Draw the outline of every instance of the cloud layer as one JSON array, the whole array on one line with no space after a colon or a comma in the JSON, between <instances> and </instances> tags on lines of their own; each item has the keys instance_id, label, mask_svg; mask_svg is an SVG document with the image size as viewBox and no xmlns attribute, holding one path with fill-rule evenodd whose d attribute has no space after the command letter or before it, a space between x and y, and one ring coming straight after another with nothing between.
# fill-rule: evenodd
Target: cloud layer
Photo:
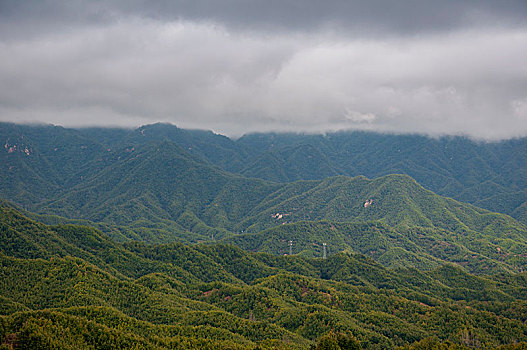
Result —
<instances>
[{"instance_id":1,"label":"cloud layer","mask_svg":"<svg viewBox=\"0 0 527 350\"><path fill-rule=\"evenodd\" d=\"M265 8L236 7L236 2L228 1L220 8L216 2L181 2L149 7L140 2L97 4L73 2L66 9L52 1L33 6L2 2L0 21L0 121L45 122L69 126L106 125L134 126L163 120L188 128L204 128L231 135L255 131L298 131L317 132L351 129L441 134L463 134L482 139L499 139L527 135L527 27L518 19L527 12L521 3L509 2L507 6L494 9L492 3L444 2L438 8L398 7L391 15L369 2L339 2L295 8L296 2L268 3ZM432 17L430 11L440 12Z\"/></svg>"}]
</instances>

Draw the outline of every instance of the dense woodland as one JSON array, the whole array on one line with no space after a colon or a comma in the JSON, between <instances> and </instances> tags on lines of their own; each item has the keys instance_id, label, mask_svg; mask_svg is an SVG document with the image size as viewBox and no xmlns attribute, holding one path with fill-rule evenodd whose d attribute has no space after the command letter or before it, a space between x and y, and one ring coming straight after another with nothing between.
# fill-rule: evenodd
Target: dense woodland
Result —
<instances>
[{"instance_id":1,"label":"dense woodland","mask_svg":"<svg viewBox=\"0 0 527 350\"><path fill-rule=\"evenodd\" d=\"M358 132L321 135L266 134L245 136L235 140L209 132L183 130L171 125L157 124L134 129L69 129L53 126L28 126L0 123L0 136L5 143L0 155L0 340L3 348L211 348L354 349L359 348L458 349L478 347L516 349L527 348L527 225L527 159L525 139L483 144L459 137L434 139L413 135L385 135Z\"/></svg>"},{"instance_id":2,"label":"dense woodland","mask_svg":"<svg viewBox=\"0 0 527 350\"><path fill-rule=\"evenodd\" d=\"M289 182L299 180L319 180L336 175L378 177L390 174L407 174L423 186L433 192L497 212L508 214L527 224L527 137L498 142L473 141L463 137L432 138L416 135L393 135L362 132L344 132L319 135L283 134L249 134L235 140L211 132L180 129L170 124L154 124L135 129L67 129L55 126L28 126L0 123L0 135L5 149L2 153L1 193L3 197L28 206L68 191L119 160L124 160L141 147L163 141L179 146L187 153L231 173L278 182Z\"/></svg>"},{"instance_id":3,"label":"dense woodland","mask_svg":"<svg viewBox=\"0 0 527 350\"><path fill-rule=\"evenodd\" d=\"M387 269L367 256L350 253L331 254L327 259L250 253L231 245L215 244L184 245L180 243L149 245L139 242L116 243L94 228L71 225L50 226L33 221L11 208L2 207L0 214L1 241L0 264L0 335L4 347L29 348L225 348L338 349L335 344L344 349L365 348L423 348L424 344L453 348L492 347L508 344L510 349L521 348L527 339L527 273L503 273L484 276L471 275L456 265L443 265L428 271L406 268Z\"/></svg>"}]
</instances>

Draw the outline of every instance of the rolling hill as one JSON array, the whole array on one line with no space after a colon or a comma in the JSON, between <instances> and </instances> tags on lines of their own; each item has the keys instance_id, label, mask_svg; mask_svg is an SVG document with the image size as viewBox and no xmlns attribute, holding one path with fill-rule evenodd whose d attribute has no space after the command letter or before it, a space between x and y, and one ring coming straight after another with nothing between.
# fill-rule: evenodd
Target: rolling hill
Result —
<instances>
[{"instance_id":1,"label":"rolling hill","mask_svg":"<svg viewBox=\"0 0 527 350\"><path fill-rule=\"evenodd\" d=\"M288 182L300 180L320 180L330 176L343 175L354 177L361 175L371 178L397 173L408 175L433 192L497 212L506 213L527 224L527 156L525 152L527 142L526 138L495 142L473 141L463 137L432 138L416 135L391 135L362 132L344 132L321 135L277 134L250 134L235 140L210 132L181 129L169 124L154 124L135 129L107 129L103 128L69 129L53 126L27 126L0 122L0 138L6 142L0 156L2 162L0 196L29 207L36 202L65 192L138 148L150 143L166 141L173 143L205 162L232 173L278 182Z\"/></svg>"},{"instance_id":2,"label":"rolling hill","mask_svg":"<svg viewBox=\"0 0 527 350\"><path fill-rule=\"evenodd\" d=\"M476 205L494 211L508 214L520 220L525 220L525 214L527 198L527 155L525 151L527 144L526 138L495 142L473 141L463 137L454 137L432 138L416 135L393 135L362 132L342 132L323 135L275 134L253 134L244 136L236 141L258 155L240 172L245 175L283 182L301 179L320 179L335 174L353 176L362 175L371 178L397 173L409 175L426 188L439 194ZM320 164L320 173L306 172L302 167L307 157L310 164Z\"/></svg>"},{"instance_id":3,"label":"rolling hill","mask_svg":"<svg viewBox=\"0 0 527 350\"><path fill-rule=\"evenodd\" d=\"M159 124L134 130L110 129L97 135L99 129L73 130L54 127L29 127L10 124L2 131L7 134L19 134L16 151L2 153L12 171L3 175L3 180L17 183L31 193L33 188L39 188L37 197L26 197L19 187L2 186L3 195L29 210L28 215L48 223L85 223L101 229L110 237L117 241L137 240L150 243L185 242L207 242L223 240L251 250L280 254L287 252L287 241L295 241L295 252L307 257L320 256L322 243L327 243L331 255L343 250L367 254L388 267L402 266L432 269L446 262L454 262L474 273L521 271L526 267L527 227L510 217L437 195L423 187L407 175L387 175L377 178L335 176L317 180L304 180L282 183L246 177L223 170L213 164L207 157L213 157L215 146L229 160L234 153L244 158L257 146L265 153L266 137L262 136L243 153L225 137L205 132L185 131L172 126ZM309 169L319 169L329 175L337 170L324 161L318 168L301 157L302 152L310 152L311 156L322 155L315 146L296 147L290 155ZM284 135L276 138L276 147L294 147L295 137ZM29 172L12 164L24 164L32 170L33 158L42 183ZM52 157L64 144L73 145L62 156ZM63 169L61 178L54 175ZM240 139L239 143L248 143L248 139ZM76 157L83 154L82 164ZM40 129L45 135L35 136ZM320 144L327 138L319 136Z\"/></svg>"},{"instance_id":4,"label":"rolling hill","mask_svg":"<svg viewBox=\"0 0 527 350\"><path fill-rule=\"evenodd\" d=\"M114 243L94 228L72 225L50 226L28 219L12 208L1 206L0 224L3 243L0 248L0 340L3 347L28 348L118 348L239 349L246 348L303 349L333 341L367 349L402 347L410 349L426 343L460 349L471 346L496 347L509 343L508 349L520 349L527 336L525 322L527 278L524 274L504 273L492 276L474 276L453 265L442 265L428 272L405 268L387 269L367 256L345 253L335 254L326 259L305 258L298 256L276 256L263 253L249 253L230 245L145 245L141 243Z\"/></svg>"},{"instance_id":5,"label":"rolling hill","mask_svg":"<svg viewBox=\"0 0 527 350\"><path fill-rule=\"evenodd\" d=\"M373 250L383 250L383 255L371 254L390 267L396 262L413 266L437 266L437 261L450 261L460 263L473 272L512 270L524 269L526 259L524 255L527 239L527 227L508 217L439 196L423 188L407 175L390 175L371 180L363 177L351 178L340 176L318 181L307 181L279 184L228 174L197 159L167 141L140 148L87 181L72 188L67 194L42 204L40 212L128 227L137 232L143 241L160 242L181 239L193 242L231 237L237 232L235 242L252 237L242 233L270 234L269 228L278 227L272 232L283 231L283 225L300 222L325 220L332 223L379 221L389 227L384 235L397 230L399 237L389 249L383 244ZM323 240L337 251L342 248L365 253L356 239L344 246L335 242L349 236L350 228L338 225L333 239L317 230L318 239L309 241L319 245ZM316 248L303 246L309 257ZM431 258L417 257L423 252L433 253ZM384 241L387 237L380 237L374 242Z\"/></svg>"}]
</instances>

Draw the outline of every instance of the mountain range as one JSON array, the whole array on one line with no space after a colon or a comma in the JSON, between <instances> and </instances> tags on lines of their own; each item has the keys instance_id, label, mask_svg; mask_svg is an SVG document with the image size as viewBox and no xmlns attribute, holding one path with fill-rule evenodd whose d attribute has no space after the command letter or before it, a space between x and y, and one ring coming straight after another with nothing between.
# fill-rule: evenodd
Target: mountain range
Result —
<instances>
[{"instance_id":1,"label":"mountain range","mask_svg":"<svg viewBox=\"0 0 527 350\"><path fill-rule=\"evenodd\" d=\"M14 197L23 204L50 197L61 190L66 191L94 172L125 156L139 146L154 142L167 141L179 146L188 153L223 170L247 177L254 177L276 182L289 182L299 180L318 180L337 175L376 177L392 174L407 174L423 186L433 192L497 212L508 214L526 223L527 197L527 156L524 151L527 146L527 138L514 139L498 142L473 141L463 137L432 138L418 135L392 135L362 132L345 132L321 135L283 134L249 134L235 140L211 132L181 129L169 124L154 124L135 129L67 129L55 126L29 126L1 123L0 136L4 143L2 178L15 177L13 185L22 180L29 188L9 188L2 185L2 196ZM26 148L33 156L27 157ZM6 172L11 166L11 174Z\"/></svg>"},{"instance_id":2,"label":"mountain range","mask_svg":"<svg viewBox=\"0 0 527 350\"><path fill-rule=\"evenodd\" d=\"M507 349L523 349L527 340L526 318L527 310L527 273L475 276L454 265L443 265L428 271L406 268L387 269L367 256L348 253L332 254L326 259L247 252L231 245L213 244L185 245L181 243L150 245L139 242L116 243L92 227L71 225L46 225L30 219L10 207L0 205L0 341L3 348L83 349L96 348L185 349L283 349L331 348L335 349L392 348L418 349L442 346L457 349L480 347Z\"/></svg>"},{"instance_id":3,"label":"mountain range","mask_svg":"<svg viewBox=\"0 0 527 350\"><path fill-rule=\"evenodd\" d=\"M434 268L445 262L454 262L474 273L513 271L521 271L526 267L527 226L509 216L496 213L446 197L442 197L423 187L408 175L392 174L370 179L362 175L351 177L325 171L334 167L337 155L327 149L346 149L366 140L367 133L356 133L320 136L311 135L249 135L234 141L211 132L183 130L171 125L157 124L134 129L69 129L53 126L29 126L2 124L1 135L6 141L2 154L1 196L33 218L50 224L63 223L87 224L98 228L117 241L137 240L149 243L224 241L250 250L281 254L288 253L288 241L293 240L295 253L308 257L321 256L324 242L330 253L345 251L367 254L388 267L403 266ZM478 144L462 139L429 140L419 136L390 136L371 134L378 161L363 170L380 172L384 164L386 173L398 167L388 163L403 164L390 155L396 148L406 155L405 159L418 158L427 159L428 164L442 164L439 156L432 162L431 150L440 144L456 149L449 153L458 158L464 151L480 152L479 159L487 158L491 148L495 151L522 144L523 140L508 141L501 144ZM475 168L476 156L466 157L472 165L471 180L480 179L480 184L469 188L483 187L489 180L483 177L488 172ZM522 167L512 168L513 159L519 166L523 152L510 152L508 174L522 173ZM339 163L342 171L355 161L359 165L369 156L356 154ZM279 153L292 161L278 162L261 160ZM289 178L264 179L266 172L290 174ZM294 180L296 173L311 177L332 176L321 179ZM428 183L444 181L429 172ZM522 177L518 175L509 187L520 186ZM482 195L501 196L490 189ZM325 162L318 159L321 154L329 155Z\"/></svg>"},{"instance_id":4,"label":"mountain range","mask_svg":"<svg viewBox=\"0 0 527 350\"><path fill-rule=\"evenodd\" d=\"M147 125L136 129L71 129L49 125L34 126L0 123L0 138L5 142L0 154L0 346L4 348L188 348L219 349L272 348L276 349L441 348L463 349L476 347L521 349L527 340L527 293L526 159L525 138L484 144L460 137L429 138L416 135L388 135L360 132L319 135L281 134L255 134L233 139L207 131L184 130L168 124Z\"/></svg>"}]
</instances>

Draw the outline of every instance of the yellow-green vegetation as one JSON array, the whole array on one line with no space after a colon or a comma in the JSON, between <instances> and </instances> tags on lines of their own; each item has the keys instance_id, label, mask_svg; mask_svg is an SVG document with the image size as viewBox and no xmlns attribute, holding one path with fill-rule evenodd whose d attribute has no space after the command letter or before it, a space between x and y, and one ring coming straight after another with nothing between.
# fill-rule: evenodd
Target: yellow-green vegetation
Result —
<instances>
[{"instance_id":1,"label":"yellow-green vegetation","mask_svg":"<svg viewBox=\"0 0 527 350\"><path fill-rule=\"evenodd\" d=\"M136 242L116 243L94 228L72 225L50 226L33 221L11 208L2 207L0 213L0 340L3 348L126 349L257 349L354 349L358 348L459 349L474 347L521 349L521 342L527 341L527 273L503 272L497 275L472 275L455 265L441 265L429 272L411 268L387 269L368 256L349 253L332 254L327 259L250 253L231 245L209 244L187 245L180 244L152 245Z\"/></svg>"},{"instance_id":2,"label":"yellow-green vegetation","mask_svg":"<svg viewBox=\"0 0 527 350\"><path fill-rule=\"evenodd\" d=\"M523 139L500 143L480 144L461 138L430 139L418 136L396 136L361 133L335 134L323 136L262 134L246 136L236 141L208 132L183 130L170 125L156 124L134 130L112 129L90 129L78 130L49 126L26 126L0 123L0 136L6 139L6 145L0 154L0 196L28 210L23 213L46 224L78 224L94 226L115 241L140 241L148 243L185 243L218 242L234 244L248 250L280 255L289 252L288 241L293 240L293 253L308 257L322 257L324 242L329 255L344 251L365 254L387 267L433 269L447 262L455 263L474 274L525 271L527 260L527 227L510 217L437 195L427 190L407 175L383 175L396 172L411 174L429 188L474 202L505 203L507 207L489 206L519 216L524 182ZM299 180L292 182L274 182L241 176L245 175L282 181ZM361 176L350 177L338 174L382 176L372 179ZM275 179L264 174L286 174Z\"/></svg>"},{"instance_id":3,"label":"yellow-green vegetation","mask_svg":"<svg viewBox=\"0 0 527 350\"><path fill-rule=\"evenodd\" d=\"M52 126L26 126L0 122L0 138L5 142L0 156L0 348L135 349L354 349L358 348L445 349L489 348L526 349L527 336L527 210L526 139L481 144L459 137L434 139L413 135L384 135L357 132L320 135L266 134L249 135L236 140L208 132L183 130L171 125L157 124L134 129L68 129ZM439 193L509 215L500 214L435 194Z\"/></svg>"}]
</instances>

